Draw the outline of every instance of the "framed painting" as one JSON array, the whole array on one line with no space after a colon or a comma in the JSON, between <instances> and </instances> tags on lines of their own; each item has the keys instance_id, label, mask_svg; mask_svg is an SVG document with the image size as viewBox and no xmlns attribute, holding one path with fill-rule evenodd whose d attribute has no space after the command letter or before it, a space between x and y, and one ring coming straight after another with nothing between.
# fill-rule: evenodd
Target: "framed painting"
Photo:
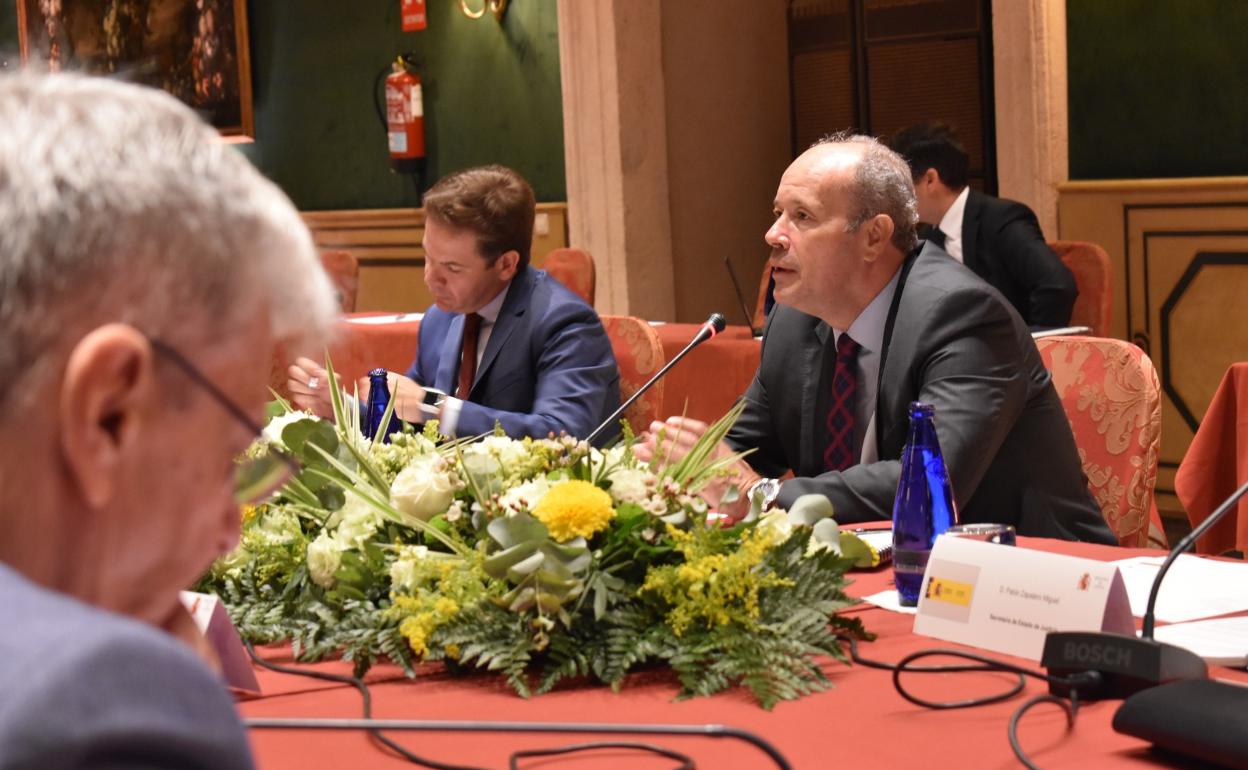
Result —
<instances>
[{"instance_id":1,"label":"framed painting","mask_svg":"<svg viewBox=\"0 0 1248 770\"><path fill-rule=\"evenodd\" d=\"M53 71L69 70L114 76L166 90L196 110L224 136L239 141L250 141L254 136L246 8L246 0L17 0L20 45L23 62L38 69Z\"/></svg>"}]
</instances>

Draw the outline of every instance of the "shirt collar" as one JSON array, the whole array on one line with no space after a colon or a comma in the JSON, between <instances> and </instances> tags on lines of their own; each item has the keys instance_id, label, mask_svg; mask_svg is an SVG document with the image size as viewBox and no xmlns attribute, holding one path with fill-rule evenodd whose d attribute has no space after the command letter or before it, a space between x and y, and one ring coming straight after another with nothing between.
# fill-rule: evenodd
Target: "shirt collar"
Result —
<instances>
[{"instance_id":1,"label":"shirt collar","mask_svg":"<svg viewBox=\"0 0 1248 770\"><path fill-rule=\"evenodd\" d=\"M897 288L901 271L898 269L889 282L864 309L845 332L866 351L877 353L882 351L886 324L893 297ZM843 331L833 327L834 339L839 339Z\"/></svg>"},{"instance_id":2,"label":"shirt collar","mask_svg":"<svg viewBox=\"0 0 1248 770\"><path fill-rule=\"evenodd\" d=\"M481 316L483 325L491 325L495 323L500 313L504 301L511 287L511 282L505 288L496 295L496 297L476 312L477 314Z\"/></svg>"},{"instance_id":3,"label":"shirt collar","mask_svg":"<svg viewBox=\"0 0 1248 770\"><path fill-rule=\"evenodd\" d=\"M943 216L938 226L948 239L960 239L962 235L962 228L965 210L969 196L970 186L963 188Z\"/></svg>"}]
</instances>

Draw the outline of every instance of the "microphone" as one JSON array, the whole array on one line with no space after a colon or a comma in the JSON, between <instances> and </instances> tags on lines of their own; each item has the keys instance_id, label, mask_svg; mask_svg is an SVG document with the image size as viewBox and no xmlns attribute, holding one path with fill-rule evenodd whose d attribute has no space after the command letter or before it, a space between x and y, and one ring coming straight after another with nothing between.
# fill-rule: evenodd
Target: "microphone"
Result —
<instances>
[{"instance_id":1,"label":"microphone","mask_svg":"<svg viewBox=\"0 0 1248 770\"><path fill-rule=\"evenodd\" d=\"M761 336L761 331L754 328L752 323L753 319L752 314L748 307L735 270L729 258L726 255L723 260L727 270L745 320L746 325L750 328L752 336L757 337Z\"/></svg>"},{"instance_id":2,"label":"microphone","mask_svg":"<svg viewBox=\"0 0 1248 770\"><path fill-rule=\"evenodd\" d=\"M596 428L584 440L591 444L607 427L612 425L637 399L647 391L677 363L694 348L703 342L715 336L724 330L726 323L724 316L718 313L712 313L685 348L676 355Z\"/></svg>"},{"instance_id":3,"label":"microphone","mask_svg":"<svg viewBox=\"0 0 1248 770\"><path fill-rule=\"evenodd\" d=\"M1101 672L1103 684L1089 694L1093 698L1123 698L1145 689L1175 681L1208 678L1208 667L1204 660L1188 649L1154 641L1155 606L1161 582L1174 561L1229 512L1248 491L1247 482L1229 497L1207 518L1174 546L1160 567L1151 587L1140 638L1108 633L1082 632L1053 632L1047 635L1041 661L1051 674L1062 676L1093 670ZM1050 684L1050 693L1067 696L1070 687Z\"/></svg>"}]
</instances>

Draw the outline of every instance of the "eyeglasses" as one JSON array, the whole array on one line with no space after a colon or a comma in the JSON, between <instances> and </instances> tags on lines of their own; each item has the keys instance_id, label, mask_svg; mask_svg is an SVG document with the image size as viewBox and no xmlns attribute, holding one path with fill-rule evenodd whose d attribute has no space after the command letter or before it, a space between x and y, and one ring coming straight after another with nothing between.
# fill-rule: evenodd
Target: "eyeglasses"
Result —
<instances>
[{"instance_id":1,"label":"eyeglasses","mask_svg":"<svg viewBox=\"0 0 1248 770\"><path fill-rule=\"evenodd\" d=\"M235 499L241 506L265 500L301 470L299 462L281 447L270 444L262 455L239 460L235 475ZM157 338L149 337L149 342L155 352L175 365L190 379L201 387L228 413L254 436L260 437L264 430L183 355L177 349Z\"/></svg>"}]
</instances>

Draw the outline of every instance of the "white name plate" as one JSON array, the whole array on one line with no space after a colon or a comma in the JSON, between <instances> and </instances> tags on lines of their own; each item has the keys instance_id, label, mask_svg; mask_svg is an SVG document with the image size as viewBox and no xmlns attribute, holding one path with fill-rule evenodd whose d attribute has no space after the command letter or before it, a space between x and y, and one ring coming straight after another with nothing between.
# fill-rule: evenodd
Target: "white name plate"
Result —
<instances>
[{"instance_id":1,"label":"white name plate","mask_svg":"<svg viewBox=\"0 0 1248 770\"><path fill-rule=\"evenodd\" d=\"M915 633L1039 661L1046 636L1050 631L1110 631L1133 636L1135 632L1127 592L1116 565L1110 563L954 537L939 537L931 554L920 591L920 598L914 628Z\"/></svg>"},{"instance_id":2,"label":"white name plate","mask_svg":"<svg viewBox=\"0 0 1248 770\"><path fill-rule=\"evenodd\" d=\"M200 632L212 646L221 664L222 675L229 687L250 694L260 694L260 688L254 669L238 634L224 607L217 596L187 591L181 591L180 600L191 616Z\"/></svg>"}]
</instances>

